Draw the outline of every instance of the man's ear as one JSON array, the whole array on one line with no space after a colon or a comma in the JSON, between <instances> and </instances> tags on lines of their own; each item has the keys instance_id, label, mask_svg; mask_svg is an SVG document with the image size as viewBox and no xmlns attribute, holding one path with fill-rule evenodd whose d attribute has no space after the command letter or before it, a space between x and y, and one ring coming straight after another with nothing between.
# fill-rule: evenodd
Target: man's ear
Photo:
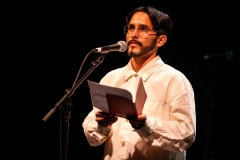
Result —
<instances>
[{"instance_id":1,"label":"man's ear","mask_svg":"<svg viewBox=\"0 0 240 160\"><path fill-rule=\"evenodd\" d=\"M159 47L163 46L166 42L167 40L167 36L165 35L159 35L158 37L157 44L158 48Z\"/></svg>"}]
</instances>

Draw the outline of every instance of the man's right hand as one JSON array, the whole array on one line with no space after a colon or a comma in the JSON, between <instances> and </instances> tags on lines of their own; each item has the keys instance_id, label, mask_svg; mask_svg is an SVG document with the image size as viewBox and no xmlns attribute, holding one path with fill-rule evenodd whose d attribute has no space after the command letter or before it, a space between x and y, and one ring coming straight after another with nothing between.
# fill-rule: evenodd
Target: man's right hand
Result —
<instances>
[{"instance_id":1,"label":"man's right hand","mask_svg":"<svg viewBox=\"0 0 240 160\"><path fill-rule=\"evenodd\" d=\"M107 127L112 124L116 122L118 118L118 117L102 111L99 111L95 113L96 117L95 119L98 123L100 125L104 127Z\"/></svg>"}]
</instances>

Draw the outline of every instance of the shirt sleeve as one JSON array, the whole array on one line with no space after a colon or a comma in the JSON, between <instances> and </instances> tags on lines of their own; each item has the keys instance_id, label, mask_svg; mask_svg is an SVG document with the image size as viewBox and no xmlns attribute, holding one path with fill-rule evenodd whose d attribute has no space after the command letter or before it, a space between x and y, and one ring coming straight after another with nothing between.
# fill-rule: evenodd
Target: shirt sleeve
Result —
<instances>
[{"instance_id":1,"label":"shirt sleeve","mask_svg":"<svg viewBox=\"0 0 240 160\"><path fill-rule=\"evenodd\" d=\"M84 128L84 133L91 147L92 146L98 146L104 143L109 136L110 136L111 132L111 127L109 128L100 126L95 120L95 112L96 112L100 109L98 109L93 106L93 110L87 115L82 124L83 130ZM110 82L113 82L109 79L111 79L111 73L113 72L109 72L101 79L99 83L104 84L112 85L111 84Z\"/></svg>"},{"instance_id":2,"label":"shirt sleeve","mask_svg":"<svg viewBox=\"0 0 240 160\"><path fill-rule=\"evenodd\" d=\"M111 132L111 128L103 127L99 125L98 124L95 120L95 113L97 110L98 109L94 108L93 109L87 116L84 120L82 124L83 130L84 128L84 133L91 147L92 146L98 146L104 143L106 139L107 139Z\"/></svg>"},{"instance_id":3,"label":"shirt sleeve","mask_svg":"<svg viewBox=\"0 0 240 160\"><path fill-rule=\"evenodd\" d=\"M169 111L169 120L164 120L160 118L152 116L147 116L146 123L141 129L135 130L142 138L145 141L151 146L159 146L167 150L177 152L182 152L191 146L195 139L196 129L195 105L194 99L194 95L193 90L189 82L185 77L183 79L175 81L169 89L166 105L168 105Z\"/></svg>"}]
</instances>

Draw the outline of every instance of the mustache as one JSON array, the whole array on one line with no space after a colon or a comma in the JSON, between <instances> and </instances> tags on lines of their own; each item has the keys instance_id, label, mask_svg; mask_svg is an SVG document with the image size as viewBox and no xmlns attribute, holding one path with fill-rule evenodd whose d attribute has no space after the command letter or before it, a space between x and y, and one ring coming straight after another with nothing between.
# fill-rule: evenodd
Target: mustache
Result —
<instances>
[{"instance_id":1,"label":"mustache","mask_svg":"<svg viewBox=\"0 0 240 160\"><path fill-rule=\"evenodd\" d=\"M127 44L128 46L132 43L139 44L137 45L142 46L142 43L138 41L134 40L130 40Z\"/></svg>"}]
</instances>

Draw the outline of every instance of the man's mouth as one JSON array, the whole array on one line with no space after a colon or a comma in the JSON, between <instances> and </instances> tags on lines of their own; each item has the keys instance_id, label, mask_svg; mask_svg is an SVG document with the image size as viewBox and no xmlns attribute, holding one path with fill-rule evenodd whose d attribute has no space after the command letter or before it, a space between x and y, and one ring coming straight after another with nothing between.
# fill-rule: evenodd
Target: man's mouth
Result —
<instances>
[{"instance_id":1,"label":"man's mouth","mask_svg":"<svg viewBox=\"0 0 240 160\"><path fill-rule=\"evenodd\" d=\"M134 40L130 40L128 43L128 46L132 45L130 44L135 44L141 46L143 45L139 42Z\"/></svg>"}]
</instances>

